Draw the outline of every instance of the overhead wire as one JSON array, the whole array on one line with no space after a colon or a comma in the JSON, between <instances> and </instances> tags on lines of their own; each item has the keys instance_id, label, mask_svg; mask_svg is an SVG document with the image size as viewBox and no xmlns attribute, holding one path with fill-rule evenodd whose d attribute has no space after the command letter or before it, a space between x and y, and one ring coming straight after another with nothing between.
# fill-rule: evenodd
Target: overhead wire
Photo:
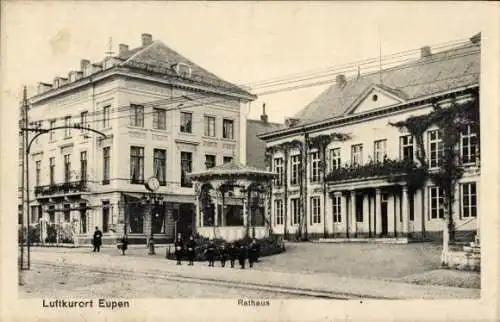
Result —
<instances>
[{"instance_id":1,"label":"overhead wire","mask_svg":"<svg viewBox=\"0 0 500 322\"><path fill-rule=\"evenodd\" d=\"M162 107L179 103L184 103L189 100L193 102L202 99L208 99L210 98L209 94L201 94L197 96L191 96L181 95L176 97L150 101L138 104L137 105L148 107ZM298 85L255 93L259 96L274 94L281 92L322 85L329 83L335 79L327 79L307 84ZM166 111L182 109L205 105L213 105L224 108L229 106L217 105L215 104L226 102L231 99L223 99L217 98L216 100L208 102L204 102L196 104L186 105L179 107L163 109ZM390 68L388 69L403 69L418 66L418 62L413 57L392 62L385 62L386 65L390 63L394 64L404 64L399 66ZM475 52L470 53L460 53L455 55L445 56L444 59L435 59L433 60L420 62L420 64L426 64L465 56L475 54ZM326 77L332 75L328 74L326 75L312 76L305 79L288 81L288 83L283 83L279 85L285 85L295 83L306 80L313 80ZM357 71L357 68L352 68L353 64L340 65L343 66L351 67L351 68L340 68L336 70L332 70L335 74L351 72ZM130 109L130 104L113 108L114 113L128 112ZM34 122L39 122L57 120L62 120L66 117L55 118L38 119ZM130 114L106 118L106 120L112 120L124 118L130 118ZM88 121L88 123L96 123L103 122L105 119L93 119ZM102 111L92 113L87 113L87 117L99 115L102 115ZM403 65L407 62L414 60L415 64L409 65ZM156 111L144 113L144 115L154 114ZM438 80L443 82L444 79ZM393 56L398 54L392 54ZM369 74L364 74L365 76Z\"/></svg>"}]
</instances>

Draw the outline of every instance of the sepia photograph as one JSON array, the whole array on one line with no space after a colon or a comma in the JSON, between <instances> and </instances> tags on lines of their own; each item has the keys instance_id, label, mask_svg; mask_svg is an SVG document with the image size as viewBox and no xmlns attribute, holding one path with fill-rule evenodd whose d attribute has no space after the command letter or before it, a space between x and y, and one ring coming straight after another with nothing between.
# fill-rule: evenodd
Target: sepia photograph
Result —
<instances>
[{"instance_id":1,"label":"sepia photograph","mask_svg":"<svg viewBox=\"0 0 500 322\"><path fill-rule=\"evenodd\" d=\"M129 315L142 302L153 304L159 316L163 306L182 311L184 300L221 300L212 310L235 309L251 321L288 321L300 317L277 313L289 300L338 305L424 300L431 304L441 300L477 302L485 301L485 285L496 288L498 247L497 232L487 232L498 225L497 187L487 186L497 174L496 136L486 134L498 112L498 100L485 101L485 93L498 85L498 69L484 67L495 58L486 43L498 42L498 6L484 3L266 2L5 1L2 5L2 134L2 156L13 160L2 168L2 192L9 191L9 221L2 221L2 257L13 270L8 290L1 291L19 306L8 316L22 316L23 301L44 314L90 314L116 312L143 321L143 315ZM354 321L355 317L346 313L336 319L324 317L337 313L324 311L323 319L310 314L304 321ZM426 312L430 320L450 319L454 310L442 306L439 313ZM463 317L497 321L490 313L469 310ZM197 302L187 302L183 315L193 313ZM485 246L494 255L485 263ZM497 80L483 88L487 76ZM304 304L303 313L315 309ZM485 265L495 266L486 274Z\"/></svg>"}]
</instances>

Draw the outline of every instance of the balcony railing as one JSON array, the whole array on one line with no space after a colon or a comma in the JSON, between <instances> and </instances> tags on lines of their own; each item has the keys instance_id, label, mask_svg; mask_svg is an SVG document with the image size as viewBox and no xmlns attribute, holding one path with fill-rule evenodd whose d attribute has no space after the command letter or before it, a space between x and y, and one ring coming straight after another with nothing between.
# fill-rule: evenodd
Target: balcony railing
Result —
<instances>
[{"instance_id":1,"label":"balcony railing","mask_svg":"<svg viewBox=\"0 0 500 322\"><path fill-rule=\"evenodd\" d=\"M87 181L83 180L78 181L68 182L63 183L41 186L36 186L34 192L36 196L44 196L58 194L65 194L70 193L81 192L86 191L87 185Z\"/></svg>"},{"instance_id":2,"label":"balcony railing","mask_svg":"<svg viewBox=\"0 0 500 322\"><path fill-rule=\"evenodd\" d=\"M355 179L378 177L391 177L397 175L420 172L422 169L417 166L416 163L411 160L386 160L382 162L372 162L364 165L356 166L347 166L333 170L327 175L326 180L331 182Z\"/></svg>"}]
</instances>

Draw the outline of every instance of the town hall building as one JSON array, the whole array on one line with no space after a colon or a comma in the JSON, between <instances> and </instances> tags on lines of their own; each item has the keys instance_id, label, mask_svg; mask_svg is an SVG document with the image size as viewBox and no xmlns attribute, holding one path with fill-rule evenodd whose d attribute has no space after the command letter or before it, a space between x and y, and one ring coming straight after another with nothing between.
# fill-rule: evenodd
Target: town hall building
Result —
<instances>
[{"instance_id":1,"label":"town hall building","mask_svg":"<svg viewBox=\"0 0 500 322\"><path fill-rule=\"evenodd\" d=\"M350 77L338 75L335 82L294 117L287 119L285 128L267 132L258 136L267 143L267 167L278 175L272 187L271 218L273 231L290 239L307 239L400 238L404 240L419 240L440 239L443 230L445 209L443 189L431 179L442 167L447 157L446 142L454 133L445 132L435 123L428 123L421 134L414 131L425 124L409 124L410 120L428 120L427 115L445 115L448 109L459 109L471 115L479 115L480 35L476 35L467 42L448 49L434 52L430 47L422 47L420 57L396 66ZM450 200L454 235L456 239L473 240L477 231L480 207L478 203L480 174L479 126L464 126L456 138L456 144L453 148L460 160L459 167L462 174L457 180Z\"/></svg>"}]
</instances>

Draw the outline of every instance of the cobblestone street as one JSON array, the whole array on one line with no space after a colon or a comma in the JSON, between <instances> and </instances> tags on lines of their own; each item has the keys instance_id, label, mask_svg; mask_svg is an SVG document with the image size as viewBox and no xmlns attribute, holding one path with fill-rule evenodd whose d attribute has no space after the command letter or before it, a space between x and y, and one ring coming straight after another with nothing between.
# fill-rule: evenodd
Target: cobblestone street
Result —
<instances>
[{"instance_id":1,"label":"cobblestone street","mask_svg":"<svg viewBox=\"0 0 500 322\"><path fill-rule=\"evenodd\" d=\"M142 298L146 297L169 298L234 298L240 296L250 296L280 298L294 298L302 296L314 296L338 298L360 298L364 297L387 298L471 298L479 296L480 277L478 273L439 269L439 247L419 244L401 245L334 244L293 243L287 245L287 253L262 258L253 269L221 268L218 262L214 268L207 268L205 263L196 262L194 266L177 266L174 261L165 259L166 247L158 247L156 255L148 255L145 246L131 248L125 257L115 247L103 247L101 253L94 253L88 248L33 248L32 255L33 270L24 273L24 285L20 288L22 297L57 296L76 296L87 294Z\"/></svg>"},{"instance_id":2,"label":"cobblestone street","mask_svg":"<svg viewBox=\"0 0 500 322\"><path fill-rule=\"evenodd\" d=\"M150 277L139 276L135 278L119 276L115 274L83 269L77 267L67 268L35 264L30 271L24 273L24 285L20 287L20 298L94 298L98 297L109 298L124 298L128 299L153 298L243 298L271 298L284 299L297 297L281 293L261 291L199 283L174 281Z\"/></svg>"}]
</instances>

